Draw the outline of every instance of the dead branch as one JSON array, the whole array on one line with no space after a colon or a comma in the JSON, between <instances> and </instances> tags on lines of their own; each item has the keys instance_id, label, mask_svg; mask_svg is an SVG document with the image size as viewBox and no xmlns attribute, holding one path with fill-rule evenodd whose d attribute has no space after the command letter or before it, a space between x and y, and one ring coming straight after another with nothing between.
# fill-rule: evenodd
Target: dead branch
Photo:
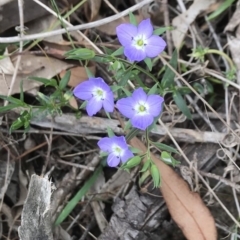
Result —
<instances>
[{"instance_id":1,"label":"dead branch","mask_svg":"<svg viewBox=\"0 0 240 240\"><path fill-rule=\"evenodd\" d=\"M18 230L19 235L21 240L53 240L53 236L51 226L50 200L51 194L51 184L49 180L45 178L40 177L34 174L31 178L28 195L26 201L24 205L22 214L21 225Z\"/></svg>"}]
</instances>

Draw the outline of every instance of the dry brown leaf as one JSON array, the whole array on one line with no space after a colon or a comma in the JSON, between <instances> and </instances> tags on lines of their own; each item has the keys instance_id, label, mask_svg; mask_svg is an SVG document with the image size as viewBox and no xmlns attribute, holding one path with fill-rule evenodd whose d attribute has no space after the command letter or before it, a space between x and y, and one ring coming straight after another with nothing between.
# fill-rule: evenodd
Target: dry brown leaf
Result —
<instances>
[{"instance_id":1,"label":"dry brown leaf","mask_svg":"<svg viewBox=\"0 0 240 240\"><path fill-rule=\"evenodd\" d=\"M210 6L216 2L216 0L195 0L193 4L188 8L188 10L179 15L172 20L172 25L176 28L171 32L172 34L172 38L174 43L174 47L179 48L187 32L190 25L196 18L201 12L207 10Z\"/></svg>"},{"instance_id":2,"label":"dry brown leaf","mask_svg":"<svg viewBox=\"0 0 240 240\"><path fill-rule=\"evenodd\" d=\"M155 156L152 154L151 158L158 168L161 173L161 186L160 188L167 205L172 217L181 229L187 239L192 240L216 240L217 238L215 223L213 218L208 208L204 204L198 193L191 192L186 182L181 178L167 165ZM139 139L135 137L130 142L131 146L137 148L141 150L145 153L147 150L145 146Z\"/></svg>"},{"instance_id":3,"label":"dry brown leaf","mask_svg":"<svg viewBox=\"0 0 240 240\"><path fill-rule=\"evenodd\" d=\"M90 17L89 21L92 21L96 19L97 17L101 6L102 0L88 0L85 10L86 12L86 16L89 18L88 16L90 15ZM90 9L91 14L87 13L89 12Z\"/></svg>"},{"instance_id":4,"label":"dry brown leaf","mask_svg":"<svg viewBox=\"0 0 240 240\"><path fill-rule=\"evenodd\" d=\"M106 34L112 36L116 35L116 27L121 24L124 23L128 23L130 22L129 17L130 16L126 16L125 18L124 16L124 20L121 18L118 19L103 25L97 27L97 30L101 31L101 32ZM135 15L135 17L138 23L143 20L143 16L139 15Z\"/></svg>"},{"instance_id":5,"label":"dry brown leaf","mask_svg":"<svg viewBox=\"0 0 240 240\"><path fill-rule=\"evenodd\" d=\"M52 26L54 26L55 24L54 30L61 29L61 27L60 25L56 26L56 22L58 21L58 18L52 15L48 15L50 16L44 16L36 19L25 25L28 27L27 35L33 34L41 32L49 31L49 29L53 30ZM62 34L58 34L50 37L44 38L44 40L50 42L59 43L63 41L63 39Z\"/></svg>"},{"instance_id":6,"label":"dry brown leaf","mask_svg":"<svg viewBox=\"0 0 240 240\"><path fill-rule=\"evenodd\" d=\"M23 79L23 91L27 91L39 86L42 85L40 82L29 80L29 76L45 78L49 79L60 73L62 71L74 66L75 65L53 58L49 57L35 56L31 54L22 55L21 61L17 77L15 83L13 87L12 94L19 93L20 91L20 84ZM0 95L7 95L12 79L12 75L4 74L1 70L1 60L0 63ZM12 62L15 67L16 58Z\"/></svg>"},{"instance_id":7,"label":"dry brown leaf","mask_svg":"<svg viewBox=\"0 0 240 240\"><path fill-rule=\"evenodd\" d=\"M70 79L68 85L72 87L75 87L82 82L88 79L88 77L87 73L85 69L86 68L82 66L79 66L69 69L71 73ZM93 63L89 66L88 67L91 72L95 75L96 71L96 65ZM61 72L60 75L61 79L65 74L66 72L65 70Z\"/></svg>"}]
</instances>

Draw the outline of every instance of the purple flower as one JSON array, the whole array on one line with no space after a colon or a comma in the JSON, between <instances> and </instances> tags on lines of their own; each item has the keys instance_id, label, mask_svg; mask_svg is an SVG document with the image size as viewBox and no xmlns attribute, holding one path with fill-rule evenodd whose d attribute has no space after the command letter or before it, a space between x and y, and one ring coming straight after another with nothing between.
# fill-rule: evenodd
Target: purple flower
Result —
<instances>
[{"instance_id":1,"label":"purple flower","mask_svg":"<svg viewBox=\"0 0 240 240\"><path fill-rule=\"evenodd\" d=\"M153 27L151 23L150 19L143 20L138 26L128 23L119 25L116 29L117 36L119 41L124 48L124 53L127 58L131 61L142 61L147 57L151 58L155 57L163 51L166 46L166 42L160 37L156 35L153 35Z\"/></svg>"},{"instance_id":2,"label":"purple flower","mask_svg":"<svg viewBox=\"0 0 240 240\"><path fill-rule=\"evenodd\" d=\"M99 146L101 150L109 153L107 160L108 165L111 167L115 167L119 165L120 161L123 163L134 156L132 152L130 151L125 139L125 137L121 136L120 137L114 136L112 137L107 137L103 138L98 142L98 146Z\"/></svg>"},{"instance_id":3,"label":"purple flower","mask_svg":"<svg viewBox=\"0 0 240 240\"><path fill-rule=\"evenodd\" d=\"M153 123L155 117L159 116L162 110L162 104L164 101L163 97L154 94L150 95L148 95L144 92L142 88L138 88L138 89L134 91L131 97L124 98L117 101L116 105L118 109L123 115L131 120L132 126L139 129L144 130Z\"/></svg>"},{"instance_id":4,"label":"purple flower","mask_svg":"<svg viewBox=\"0 0 240 240\"><path fill-rule=\"evenodd\" d=\"M89 78L89 80L83 82L74 88L73 93L76 97L82 100L86 100L87 102L86 110L89 116L93 116L95 114L103 107L106 112L113 112L114 108L114 100L113 93L110 88L104 81L103 79L98 77L99 78Z\"/></svg>"}]
</instances>

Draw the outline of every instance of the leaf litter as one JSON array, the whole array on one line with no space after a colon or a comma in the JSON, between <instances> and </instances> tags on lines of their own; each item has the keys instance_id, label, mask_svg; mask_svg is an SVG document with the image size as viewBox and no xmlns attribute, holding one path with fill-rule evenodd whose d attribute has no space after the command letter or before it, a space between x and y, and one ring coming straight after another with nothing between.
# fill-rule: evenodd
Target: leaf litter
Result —
<instances>
[{"instance_id":1,"label":"leaf litter","mask_svg":"<svg viewBox=\"0 0 240 240\"><path fill-rule=\"evenodd\" d=\"M152 149L152 159L161 173L161 186L158 193L147 187L152 184L147 175L144 181L138 186L138 169L129 173L120 169L116 171L108 168L104 168L94 186L76 202L74 210L63 223L67 225L71 221L67 228L56 228L55 234L62 239L67 239L69 235L83 239L90 239L98 237L105 240L114 238L127 239L128 234L134 239L141 235L143 239L203 239L218 239L230 233L232 237L238 238L238 226L229 221L229 214L219 207L217 201L213 199L213 206L207 205L206 190L201 186L202 182L192 176L192 189L198 189L198 192L192 192L183 178L178 172L178 167L173 169L161 161L156 150ZM8 136L8 121L12 121L21 110L10 112L8 118L4 119L1 126L3 134L10 138L14 136L14 143L7 140L1 149L3 160L18 155L23 157L17 158L24 164L17 167L23 168L24 173L18 172L29 177L24 178L29 184L23 185L29 189L29 196L23 211L16 212L14 216L9 215L9 206L22 206L26 197L26 191L21 190L18 199L8 198L11 194L8 187L14 179L11 174L16 165L9 162L1 168L12 171L1 179L2 189L6 188L5 197L2 207L2 212L13 225L10 234L8 228L4 229L2 234L9 235L10 240L18 235L15 220L19 219L21 212L24 221L30 196L34 190L34 181L44 182L41 186L47 185L48 200L52 196L52 203L47 202L46 214L51 208L52 214L51 220L47 215L43 222L54 223L59 215L78 190L92 177L92 167L96 169L100 161L99 154L90 152L96 147L96 140L106 132L106 126L111 126L115 133L121 133L117 118L110 120L102 113L91 122L83 115L81 126L73 126L72 116L68 109L64 109L63 117L48 118L43 115L32 121L29 133L36 143L25 155L22 145L21 131ZM196 40L200 46L202 40L207 42L203 45L213 48L219 48L219 42L223 46L227 43L234 63L239 71L238 36L238 31L234 32L238 25L238 9L235 3L231 5L219 15L215 14L213 20L216 29L212 31L204 21L205 16L217 10L222 3L216 0L208 1L195 1L189 3L185 1L169 1L168 5L169 17L175 29L171 31L170 39L178 49L182 47L178 60L179 65L188 63L185 73L192 82L201 77L202 88L207 88L206 80L212 82L219 80L204 73L204 67L216 70L218 74L223 75L216 67L216 63L224 70L224 62L222 57L209 54L207 58L210 62L205 65L200 61L196 62L203 67L203 73L195 72L191 74L190 70L193 58L189 61L188 54L191 48L196 47ZM45 39L41 42L46 48L36 45L23 53L21 62L13 89L12 94L21 94L20 84L23 80L23 93L30 103L37 100L26 92L34 88L46 94L51 94L51 87L42 88L42 83L28 80L32 76L39 77L45 79L62 79L68 69L71 73L68 87L74 87L88 78L85 65L78 61L66 61L63 56L66 50L59 50L58 46L71 48L72 43L65 34L49 40ZM223 181L220 185L211 176L216 175L222 180L226 179L232 181L239 173L238 168L239 160L237 154L225 154L222 161L209 159L209 167L204 169L204 164L201 165L201 170L209 171L208 178L209 184L216 192L230 212L237 213L238 209L238 193L234 187L225 186ZM171 130L179 129L174 136L183 148L194 143L194 151L200 154L198 148L205 152L209 143L205 138L196 138L201 127L203 134L211 131L198 114L192 123L188 120L166 123ZM108 2L104 1L88 1L81 13L77 12L72 15L69 20L73 23L78 22L99 20L113 13ZM135 199L127 204L129 208L135 206L134 201L138 202L138 209L142 210L143 216L135 208L136 218L141 217L143 222L148 220L145 207L139 201L144 199L143 191L149 194L145 204L150 204L149 201L155 201L156 206L165 206L161 211L157 210L152 214L165 220L155 220L155 224L143 226L141 230L130 221L134 221L134 210L130 220L124 201ZM95 44L108 43L114 50L115 28L124 21L120 19L92 29L85 33ZM16 57L8 52L5 47L4 58L0 59L1 83L0 94L7 95L16 66ZM161 4L156 1L147 6L148 12L157 25L166 27ZM229 95L229 107L237 120L239 104L234 89L225 86ZM50 16L42 19L36 16L35 23L40 23L45 26L29 25L33 32L45 31L50 23L50 19L57 21L56 17ZM106 72L106 66L100 63L94 64L90 63L89 68L92 73L96 73L108 79L113 77ZM165 133L160 134L153 131L153 140L171 144ZM118 12L130 7L130 3L117 1L111 3ZM130 142L132 146L146 152L146 146L137 138L133 138ZM228 111L221 110L225 115L226 120L237 133L239 125L227 115ZM224 131L219 129L217 140L212 142L216 148L224 135ZM203 108L197 95L191 107L195 109ZM59 157L59 152L64 150L72 159L65 157L59 161L55 160ZM224 152L237 152L235 145L228 148L224 144ZM77 163L87 166L90 170L73 167L70 163ZM63 1L62 10L66 11L73 2ZM223 29L220 25L223 18L227 41L221 36ZM223 91L219 85L214 86L219 92L210 97L217 98ZM11 143L17 150L13 156L12 151L5 147ZM78 102L73 97L70 104L73 108L78 108ZM153 68L157 75L163 65L158 63ZM123 231L122 235L106 235L115 230ZM192 33L192 27L198 29L199 37ZM201 95L210 101L209 95L202 91ZM140 15L135 14L139 22L143 17L140 10ZM213 117L212 122L217 125L220 121ZM17 188L21 189L23 177L21 178ZM77 46L82 46L81 38L78 38ZM41 172L45 164L48 172ZM230 172L232 177L228 179L226 172ZM52 182L45 180L51 175ZM235 12L231 18L226 14ZM21 237L24 223L19 231ZM124 17L125 22L129 22L129 17ZM217 34L214 44L211 39ZM174 223L169 221L169 212ZM194 137L187 135L190 130ZM36 54L36 49L44 55ZM41 178L31 174L36 172ZM180 114L171 112L170 116ZM186 167L191 173L191 166ZM218 226L218 234L214 225ZM49 56L47 46L50 46ZM53 139L52 134L57 134ZM173 157L178 160L178 155ZM233 214L237 220L237 214ZM164 200L158 196L163 196ZM62 160L65 164L61 165Z\"/></svg>"}]
</instances>

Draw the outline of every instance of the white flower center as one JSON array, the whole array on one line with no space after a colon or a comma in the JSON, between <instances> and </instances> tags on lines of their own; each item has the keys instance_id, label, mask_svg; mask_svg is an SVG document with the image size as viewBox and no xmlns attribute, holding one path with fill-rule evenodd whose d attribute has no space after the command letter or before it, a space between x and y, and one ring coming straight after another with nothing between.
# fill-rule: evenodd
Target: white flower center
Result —
<instances>
[{"instance_id":1,"label":"white flower center","mask_svg":"<svg viewBox=\"0 0 240 240\"><path fill-rule=\"evenodd\" d=\"M122 157L124 153L124 150L120 147L118 145L114 144L112 147L112 152L113 152L115 156L120 157Z\"/></svg>"},{"instance_id":2,"label":"white flower center","mask_svg":"<svg viewBox=\"0 0 240 240\"><path fill-rule=\"evenodd\" d=\"M132 45L136 48L142 50L144 49L147 44L147 40L145 36L143 35L139 35L135 36L132 40Z\"/></svg>"},{"instance_id":3,"label":"white flower center","mask_svg":"<svg viewBox=\"0 0 240 240\"><path fill-rule=\"evenodd\" d=\"M138 116L139 114L140 116L145 115L149 113L148 111L149 109L149 105L145 102L140 101L140 102L137 103L134 107L134 109Z\"/></svg>"},{"instance_id":4,"label":"white flower center","mask_svg":"<svg viewBox=\"0 0 240 240\"><path fill-rule=\"evenodd\" d=\"M98 87L97 87L93 89L92 94L96 99L97 101L104 100L105 100L106 94L106 92L102 89Z\"/></svg>"}]
</instances>

